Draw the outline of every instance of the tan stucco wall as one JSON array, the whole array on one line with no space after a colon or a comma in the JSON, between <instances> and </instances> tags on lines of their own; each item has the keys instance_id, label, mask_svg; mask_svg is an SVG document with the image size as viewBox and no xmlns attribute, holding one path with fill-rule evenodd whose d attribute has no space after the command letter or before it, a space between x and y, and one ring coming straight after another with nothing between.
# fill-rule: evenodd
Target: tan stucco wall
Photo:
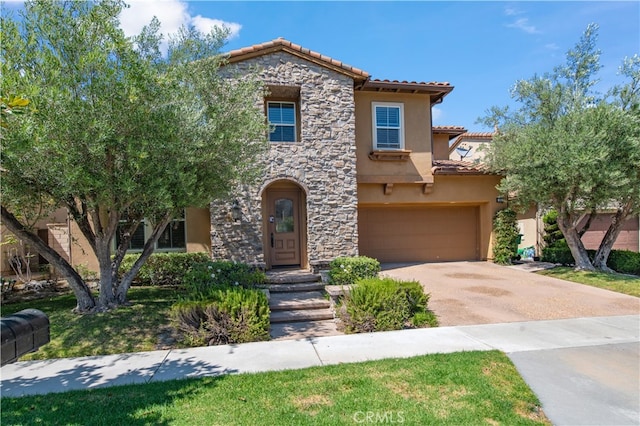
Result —
<instances>
[{"instance_id":1,"label":"tan stucco wall","mask_svg":"<svg viewBox=\"0 0 640 426\"><path fill-rule=\"evenodd\" d=\"M481 161L484 159L486 152L483 150L485 145L487 145L487 141L465 140L457 146L465 146L471 149L467 155L462 159L462 161L472 162ZM461 160L460 155L454 148L448 156L449 159L458 161Z\"/></svg>"},{"instance_id":2,"label":"tan stucco wall","mask_svg":"<svg viewBox=\"0 0 640 426\"><path fill-rule=\"evenodd\" d=\"M384 180L386 176L402 177L405 181L418 181L431 178L431 119L430 100L428 95L414 94L403 94L359 91L355 91L356 156L357 160L356 165L359 182L364 177L379 177ZM390 102L403 103L404 119L404 149L412 151L410 157L407 161L376 161L369 159L368 155L373 149L372 102Z\"/></svg>"},{"instance_id":3,"label":"tan stucco wall","mask_svg":"<svg viewBox=\"0 0 640 426\"><path fill-rule=\"evenodd\" d=\"M186 229L187 237L186 248L187 252L210 252L211 246L211 221L209 208L186 208Z\"/></svg>"},{"instance_id":4,"label":"tan stucco wall","mask_svg":"<svg viewBox=\"0 0 640 426\"><path fill-rule=\"evenodd\" d=\"M458 176L436 175L432 192L427 194L423 194L422 185L412 184L394 184L391 194L384 195L384 184L358 184L358 191L359 205L383 205L387 204L404 205L426 205L455 207L457 205L471 205L479 207L479 234L480 256L483 260L492 258L492 227L493 217L498 210L505 208L505 204L496 204L496 198L499 194L495 187L501 179L499 176L488 175L472 176Z\"/></svg>"},{"instance_id":5,"label":"tan stucco wall","mask_svg":"<svg viewBox=\"0 0 640 426\"><path fill-rule=\"evenodd\" d=\"M522 235L521 242L518 247L520 249L533 246L536 252L536 255L539 255L539 247L538 228L539 230L538 219L536 213L537 209L535 207L531 207L527 212L518 214L517 218L519 230Z\"/></svg>"},{"instance_id":6,"label":"tan stucco wall","mask_svg":"<svg viewBox=\"0 0 640 426\"><path fill-rule=\"evenodd\" d=\"M209 252L211 244L210 235L210 216L208 208L187 208L185 213L186 227L186 252ZM82 265L95 272L99 271L98 262L86 239L80 231L76 223L72 221L70 224L71 228L72 241L71 246L71 263L74 267Z\"/></svg>"},{"instance_id":7,"label":"tan stucco wall","mask_svg":"<svg viewBox=\"0 0 640 426\"><path fill-rule=\"evenodd\" d=\"M433 155L435 160L449 160L449 135L445 134L433 134Z\"/></svg>"}]
</instances>

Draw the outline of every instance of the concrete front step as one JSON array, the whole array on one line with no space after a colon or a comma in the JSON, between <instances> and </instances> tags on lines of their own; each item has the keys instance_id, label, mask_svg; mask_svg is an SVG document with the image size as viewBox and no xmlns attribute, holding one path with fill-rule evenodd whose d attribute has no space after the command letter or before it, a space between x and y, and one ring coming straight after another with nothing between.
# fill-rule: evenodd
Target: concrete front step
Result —
<instances>
[{"instance_id":1,"label":"concrete front step","mask_svg":"<svg viewBox=\"0 0 640 426\"><path fill-rule=\"evenodd\" d=\"M315 283L321 281L321 276L318 274L314 274L305 270L272 270L266 272L267 278L267 284L286 284L309 283Z\"/></svg>"},{"instance_id":2,"label":"concrete front step","mask_svg":"<svg viewBox=\"0 0 640 426\"><path fill-rule=\"evenodd\" d=\"M335 318L332 310L328 308L324 309L311 309L295 310L273 311L270 316L270 320L272 324L277 323L313 321L327 320Z\"/></svg>"},{"instance_id":3,"label":"concrete front step","mask_svg":"<svg viewBox=\"0 0 640 426\"><path fill-rule=\"evenodd\" d=\"M302 339L310 339L318 337L339 335L343 333L337 332L337 323L333 320L324 320L322 321L299 322L287 323L276 323L271 325L270 335L273 340Z\"/></svg>"},{"instance_id":4,"label":"concrete front step","mask_svg":"<svg viewBox=\"0 0 640 426\"><path fill-rule=\"evenodd\" d=\"M324 289L324 285L320 282L302 282L304 283L282 284L268 284L264 286L266 288L272 293L295 292L320 291Z\"/></svg>"},{"instance_id":5,"label":"concrete front step","mask_svg":"<svg viewBox=\"0 0 640 426\"><path fill-rule=\"evenodd\" d=\"M330 301L326 298L325 298L323 293L319 291L309 291L307 292L283 293L275 293L270 296L270 308L272 311L289 310L320 309L325 309L330 307Z\"/></svg>"}]
</instances>

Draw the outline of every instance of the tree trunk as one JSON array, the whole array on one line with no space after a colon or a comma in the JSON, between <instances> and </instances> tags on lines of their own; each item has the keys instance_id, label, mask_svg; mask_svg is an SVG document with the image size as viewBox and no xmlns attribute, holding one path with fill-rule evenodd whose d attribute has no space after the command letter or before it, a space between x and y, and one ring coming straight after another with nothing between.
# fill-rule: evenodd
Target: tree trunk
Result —
<instances>
[{"instance_id":1,"label":"tree trunk","mask_svg":"<svg viewBox=\"0 0 640 426\"><path fill-rule=\"evenodd\" d=\"M120 281L116 291L116 298L119 304L123 304L127 303L127 293L131 285L133 279L139 271L142 266L153 252L157 241L162 233L163 233L167 225L171 222L172 214L168 214L156 224L150 237L146 242L142 252L129 271L127 271Z\"/></svg>"},{"instance_id":2,"label":"tree trunk","mask_svg":"<svg viewBox=\"0 0 640 426\"><path fill-rule=\"evenodd\" d=\"M581 270L594 271L595 269L590 260L574 223L564 209L558 209L558 216L557 223L563 234L574 259L576 270Z\"/></svg>"},{"instance_id":3,"label":"tree trunk","mask_svg":"<svg viewBox=\"0 0 640 426\"><path fill-rule=\"evenodd\" d=\"M613 245L617 239L622 229L624 222L630 213L632 205L631 201L629 201L619 208L614 216L613 215L612 221L603 238L595 255L593 262L593 266L597 269L606 272L613 272L607 265L608 258L611 252Z\"/></svg>"},{"instance_id":4,"label":"tree trunk","mask_svg":"<svg viewBox=\"0 0 640 426\"><path fill-rule=\"evenodd\" d=\"M96 306L95 300L90 290L78 273L63 257L45 243L35 234L24 227L14 215L1 205L1 213L2 223L10 231L23 241L28 243L35 248L35 250L63 275L72 289L77 301L76 311L80 313L85 313L93 311Z\"/></svg>"},{"instance_id":5,"label":"tree trunk","mask_svg":"<svg viewBox=\"0 0 640 426\"><path fill-rule=\"evenodd\" d=\"M114 283L111 271L112 271L112 265L110 245L110 240L107 238L97 236L95 245L96 247L96 256L99 264L100 274L100 283L99 306L101 310L108 310L115 307L118 303L115 297L114 288Z\"/></svg>"}]
</instances>

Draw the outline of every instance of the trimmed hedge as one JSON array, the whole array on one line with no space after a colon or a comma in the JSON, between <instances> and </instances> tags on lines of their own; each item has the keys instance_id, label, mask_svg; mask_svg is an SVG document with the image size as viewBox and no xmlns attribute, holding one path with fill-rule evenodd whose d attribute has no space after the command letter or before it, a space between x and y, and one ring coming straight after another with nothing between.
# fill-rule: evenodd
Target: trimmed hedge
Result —
<instances>
[{"instance_id":1,"label":"trimmed hedge","mask_svg":"<svg viewBox=\"0 0 640 426\"><path fill-rule=\"evenodd\" d=\"M177 303L172 308L171 314L174 325L182 335L185 342L191 346L217 345L269 340L270 312L266 295L260 290L245 289L241 287L221 288L210 291L207 300L189 300Z\"/></svg>"},{"instance_id":2,"label":"trimmed hedge","mask_svg":"<svg viewBox=\"0 0 640 426\"><path fill-rule=\"evenodd\" d=\"M628 274L640 275L640 253L626 250L612 250L607 261L607 266L616 272ZM542 261L561 264L565 266L571 266L575 264L571 251L568 247L547 247L542 250ZM596 250L586 250L590 259L594 258Z\"/></svg>"},{"instance_id":3,"label":"trimmed hedge","mask_svg":"<svg viewBox=\"0 0 640 426\"><path fill-rule=\"evenodd\" d=\"M329 283L335 285L348 285L356 283L359 280L377 277L381 269L379 261L375 259L364 256L357 256L355 257L339 257L335 259L330 263L329 278Z\"/></svg>"},{"instance_id":4,"label":"trimmed hedge","mask_svg":"<svg viewBox=\"0 0 640 426\"><path fill-rule=\"evenodd\" d=\"M151 255L143 265L133 281L132 285L149 286L174 286L182 284L185 273L190 269L193 264L205 262L211 259L207 252L198 252L196 253L155 253ZM126 254L119 269L121 275L131 269L139 254Z\"/></svg>"},{"instance_id":5,"label":"trimmed hedge","mask_svg":"<svg viewBox=\"0 0 640 426\"><path fill-rule=\"evenodd\" d=\"M266 274L246 264L227 261L208 261L194 264L186 271L183 277L182 283L188 293L188 298L195 300L204 300L209 298L209 293L218 289L228 287L234 287L253 288L266 282Z\"/></svg>"},{"instance_id":6,"label":"trimmed hedge","mask_svg":"<svg viewBox=\"0 0 640 426\"><path fill-rule=\"evenodd\" d=\"M618 272L628 274L640 275L640 253L627 250L612 250L607 261L607 266Z\"/></svg>"},{"instance_id":7,"label":"trimmed hedge","mask_svg":"<svg viewBox=\"0 0 640 426\"><path fill-rule=\"evenodd\" d=\"M338 315L342 321L345 333L354 333L395 330L427 326L437 326L437 320L434 314L428 310L429 295L425 294L419 282L415 281L401 281L390 278L371 278L357 282L343 301L338 310Z\"/></svg>"}]
</instances>

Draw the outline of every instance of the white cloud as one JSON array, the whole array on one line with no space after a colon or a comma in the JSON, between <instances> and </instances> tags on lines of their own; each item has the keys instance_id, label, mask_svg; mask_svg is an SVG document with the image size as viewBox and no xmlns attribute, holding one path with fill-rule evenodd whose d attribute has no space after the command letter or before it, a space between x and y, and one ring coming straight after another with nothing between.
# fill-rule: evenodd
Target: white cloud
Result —
<instances>
[{"instance_id":1,"label":"white cloud","mask_svg":"<svg viewBox=\"0 0 640 426\"><path fill-rule=\"evenodd\" d=\"M188 4L182 0L129 0L129 7L123 10L120 15L120 20L122 28L127 36L139 34L143 27L148 24L155 15L160 22L160 32L164 37L162 50L166 52L167 41L168 35L173 34L183 25L187 26L192 25L201 32L208 33L214 27L227 27L230 31L229 38L237 37L242 26L237 23L231 23L216 19L204 17L200 15L195 16L191 16L188 10Z\"/></svg>"},{"instance_id":2,"label":"white cloud","mask_svg":"<svg viewBox=\"0 0 640 426\"><path fill-rule=\"evenodd\" d=\"M540 32L534 25L530 25L528 22L528 18L521 18L519 20L518 18L515 22L506 25L508 26L506 27L519 29L529 34L533 34L540 33Z\"/></svg>"},{"instance_id":3,"label":"white cloud","mask_svg":"<svg viewBox=\"0 0 640 426\"><path fill-rule=\"evenodd\" d=\"M229 34L228 38L232 39L238 36L240 31L242 27L241 24L203 17L201 15L197 15L191 19L191 24L198 30L203 33L208 33L215 27L222 28L226 28L229 30Z\"/></svg>"},{"instance_id":4,"label":"white cloud","mask_svg":"<svg viewBox=\"0 0 640 426\"><path fill-rule=\"evenodd\" d=\"M544 47L549 50L557 50L561 48L555 43L549 43L544 46Z\"/></svg>"},{"instance_id":5,"label":"white cloud","mask_svg":"<svg viewBox=\"0 0 640 426\"><path fill-rule=\"evenodd\" d=\"M504 10L505 15L510 16L518 15L522 13L521 11L514 8L508 7Z\"/></svg>"}]
</instances>

